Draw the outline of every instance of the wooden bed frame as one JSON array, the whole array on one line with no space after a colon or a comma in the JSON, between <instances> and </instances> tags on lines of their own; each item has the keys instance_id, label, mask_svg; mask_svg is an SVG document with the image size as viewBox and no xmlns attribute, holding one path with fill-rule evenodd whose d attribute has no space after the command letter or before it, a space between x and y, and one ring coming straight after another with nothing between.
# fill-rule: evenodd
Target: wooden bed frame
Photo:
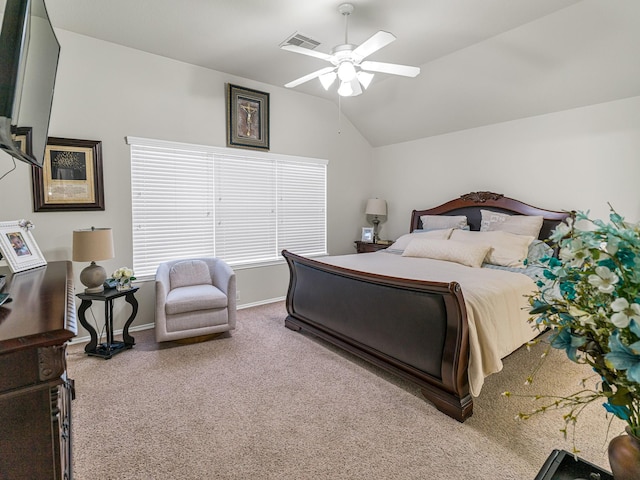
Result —
<instances>
[{"instance_id":1,"label":"wooden bed frame","mask_svg":"<svg viewBox=\"0 0 640 480\"><path fill-rule=\"evenodd\" d=\"M419 385L424 396L443 412L461 422L472 416L473 404L468 381L469 346L467 316L462 292L459 284L412 280L367 273L330 265L283 250L282 254L288 263L290 271L290 282L286 300L287 316L285 326L296 331L305 330L384 369ZM412 211L410 232L421 227L420 215L466 215L472 230L479 230L481 218L480 209L520 215L540 215L545 218L539 239L546 239L555 226L568 217L569 213L540 209L493 192L472 192L434 208Z\"/></svg>"}]
</instances>

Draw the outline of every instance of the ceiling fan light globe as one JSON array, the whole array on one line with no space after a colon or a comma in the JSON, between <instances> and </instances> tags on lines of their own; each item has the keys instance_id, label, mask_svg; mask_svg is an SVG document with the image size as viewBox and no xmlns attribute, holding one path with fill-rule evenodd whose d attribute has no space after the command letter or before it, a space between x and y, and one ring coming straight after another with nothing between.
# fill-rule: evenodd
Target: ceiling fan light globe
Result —
<instances>
[{"instance_id":1,"label":"ceiling fan light globe","mask_svg":"<svg viewBox=\"0 0 640 480\"><path fill-rule=\"evenodd\" d=\"M336 73L334 72L330 72L320 76L319 79L322 85L325 90L329 90L330 86L333 84L337 77Z\"/></svg>"},{"instance_id":2,"label":"ceiling fan light globe","mask_svg":"<svg viewBox=\"0 0 640 480\"><path fill-rule=\"evenodd\" d=\"M342 82L340 86L337 91L337 92L340 96L347 97L352 95L353 94L353 90L351 85L350 82Z\"/></svg>"},{"instance_id":3,"label":"ceiling fan light globe","mask_svg":"<svg viewBox=\"0 0 640 480\"><path fill-rule=\"evenodd\" d=\"M342 82L349 82L353 80L356 76L356 71L355 67L352 62L348 61L343 61L339 66L337 71L338 76Z\"/></svg>"},{"instance_id":4,"label":"ceiling fan light globe","mask_svg":"<svg viewBox=\"0 0 640 480\"><path fill-rule=\"evenodd\" d=\"M366 90L370 84L374 76L374 74L369 72L359 71L357 75L358 80L364 89Z\"/></svg>"}]
</instances>

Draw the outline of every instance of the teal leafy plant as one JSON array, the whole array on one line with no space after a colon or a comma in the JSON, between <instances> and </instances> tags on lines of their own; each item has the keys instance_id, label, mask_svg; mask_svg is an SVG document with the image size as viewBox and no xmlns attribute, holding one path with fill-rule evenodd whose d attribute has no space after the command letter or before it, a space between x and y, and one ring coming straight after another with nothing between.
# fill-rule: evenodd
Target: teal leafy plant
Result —
<instances>
[{"instance_id":1,"label":"teal leafy plant","mask_svg":"<svg viewBox=\"0 0 640 480\"><path fill-rule=\"evenodd\" d=\"M558 257L541 258L545 273L537 281L538 291L529 297L531 321L538 330L550 329L549 345L542 358L553 348L564 350L571 361L589 365L594 373L592 379L584 379L578 391L568 396L534 395L537 406L532 412L519 414L518 418L525 420L536 414L552 409L565 411L563 432L566 438L568 428L572 428L575 441L575 427L579 415L590 402L601 401L607 412L627 423L628 432L640 439L640 224L627 222L611 208L609 222L589 219L589 213L579 212L555 229L551 238L560 248ZM540 363L525 383L531 384L540 368ZM508 397L515 394L503 392Z\"/></svg>"}]
</instances>

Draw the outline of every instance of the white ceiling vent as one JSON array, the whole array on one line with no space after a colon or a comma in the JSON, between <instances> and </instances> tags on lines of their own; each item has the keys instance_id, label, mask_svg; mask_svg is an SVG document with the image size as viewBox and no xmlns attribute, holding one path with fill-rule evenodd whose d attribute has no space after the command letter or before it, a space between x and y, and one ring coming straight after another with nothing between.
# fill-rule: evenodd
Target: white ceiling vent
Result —
<instances>
[{"instance_id":1,"label":"white ceiling vent","mask_svg":"<svg viewBox=\"0 0 640 480\"><path fill-rule=\"evenodd\" d=\"M312 50L319 46L321 43L305 35L296 32L279 45L281 47L287 45L292 45Z\"/></svg>"}]
</instances>

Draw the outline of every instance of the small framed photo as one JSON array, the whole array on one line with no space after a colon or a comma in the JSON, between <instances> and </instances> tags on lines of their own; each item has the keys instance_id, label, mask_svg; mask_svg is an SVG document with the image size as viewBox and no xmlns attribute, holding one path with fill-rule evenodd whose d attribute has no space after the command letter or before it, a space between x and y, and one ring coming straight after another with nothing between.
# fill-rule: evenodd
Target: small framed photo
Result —
<instances>
[{"instance_id":1,"label":"small framed photo","mask_svg":"<svg viewBox=\"0 0 640 480\"><path fill-rule=\"evenodd\" d=\"M226 83L227 136L227 146L232 147L265 150L269 151L269 93L262 92Z\"/></svg>"},{"instance_id":2,"label":"small framed photo","mask_svg":"<svg viewBox=\"0 0 640 480\"><path fill-rule=\"evenodd\" d=\"M105 210L104 198L101 141L80 140L52 137L48 137L43 168L32 168L33 207L35 212L46 211L64 211Z\"/></svg>"},{"instance_id":3,"label":"small framed photo","mask_svg":"<svg viewBox=\"0 0 640 480\"><path fill-rule=\"evenodd\" d=\"M29 155L33 154L32 153L32 127L18 127L12 135L12 139L18 144L21 151Z\"/></svg>"},{"instance_id":4,"label":"small framed photo","mask_svg":"<svg viewBox=\"0 0 640 480\"><path fill-rule=\"evenodd\" d=\"M0 251L10 267L11 271L15 273L43 266L47 264L41 252L30 231L32 224L24 220L0 222Z\"/></svg>"},{"instance_id":5,"label":"small framed photo","mask_svg":"<svg viewBox=\"0 0 640 480\"><path fill-rule=\"evenodd\" d=\"M372 243L373 241L374 233L374 229L371 227L364 227L362 228L362 232L361 241L363 242Z\"/></svg>"}]
</instances>

